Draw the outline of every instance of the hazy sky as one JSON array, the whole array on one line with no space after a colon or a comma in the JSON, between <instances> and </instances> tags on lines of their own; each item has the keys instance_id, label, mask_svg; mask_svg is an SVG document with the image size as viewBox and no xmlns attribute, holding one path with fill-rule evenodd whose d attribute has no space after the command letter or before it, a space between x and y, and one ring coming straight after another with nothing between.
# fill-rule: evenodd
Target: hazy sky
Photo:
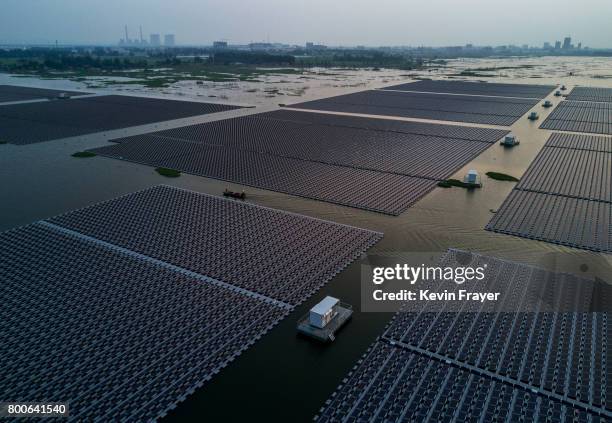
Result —
<instances>
[{"instance_id":1,"label":"hazy sky","mask_svg":"<svg viewBox=\"0 0 612 423\"><path fill-rule=\"evenodd\" d=\"M202 44L225 38L232 44L266 40L301 44L310 41L334 45L457 45L472 43L481 45L516 44L540 45L544 41L554 41L568 35L590 47L612 47L612 0L318 0L78 0L0 0L0 43L42 42L79 43L115 43L122 37L125 23L129 26L131 39L136 36L140 24L146 37L151 33L175 33L179 44Z\"/></svg>"}]
</instances>

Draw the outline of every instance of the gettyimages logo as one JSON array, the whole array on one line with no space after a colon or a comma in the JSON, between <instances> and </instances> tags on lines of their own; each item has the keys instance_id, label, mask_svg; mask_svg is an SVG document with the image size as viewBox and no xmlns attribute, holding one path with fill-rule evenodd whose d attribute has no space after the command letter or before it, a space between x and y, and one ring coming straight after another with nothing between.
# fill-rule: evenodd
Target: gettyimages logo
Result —
<instances>
[{"instance_id":1,"label":"gettyimages logo","mask_svg":"<svg viewBox=\"0 0 612 423\"><path fill-rule=\"evenodd\" d=\"M611 264L592 255L547 254L542 256L536 264L517 261L460 250L451 249L441 253L411 253L365 256L361 263L361 312L394 312L400 310L410 312L581 312L612 311L612 284L606 281L612 273Z\"/></svg>"},{"instance_id":2,"label":"gettyimages logo","mask_svg":"<svg viewBox=\"0 0 612 423\"><path fill-rule=\"evenodd\" d=\"M480 281L484 280L487 264L477 267L456 267L426 266L424 263L416 267L405 264L397 264L393 267L374 267L372 281L376 286L392 280L402 281L414 285L420 281L425 282L438 281L453 282L459 285L475 280Z\"/></svg>"}]
</instances>

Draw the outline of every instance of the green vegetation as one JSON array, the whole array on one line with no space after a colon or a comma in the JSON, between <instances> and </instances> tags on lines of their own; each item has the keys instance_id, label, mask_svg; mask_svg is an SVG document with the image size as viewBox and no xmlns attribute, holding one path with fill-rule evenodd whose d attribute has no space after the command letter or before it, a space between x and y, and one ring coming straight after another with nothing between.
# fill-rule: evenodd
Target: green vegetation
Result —
<instances>
[{"instance_id":1,"label":"green vegetation","mask_svg":"<svg viewBox=\"0 0 612 423\"><path fill-rule=\"evenodd\" d=\"M160 167L155 169L156 172L161 175L167 177L179 177L181 174L181 172L176 170L167 168Z\"/></svg>"},{"instance_id":2,"label":"green vegetation","mask_svg":"<svg viewBox=\"0 0 612 423\"><path fill-rule=\"evenodd\" d=\"M496 76L491 74L486 74L478 72L467 70L465 70L458 73L455 73L448 76L452 76L473 77L488 78Z\"/></svg>"},{"instance_id":3,"label":"green vegetation","mask_svg":"<svg viewBox=\"0 0 612 423\"><path fill-rule=\"evenodd\" d=\"M442 181L438 182L438 186L444 188L450 188L454 186L457 187L468 188L472 188L476 187L472 184L466 183L462 181L455 179L449 179Z\"/></svg>"},{"instance_id":4,"label":"green vegetation","mask_svg":"<svg viewBox=\"0 0 612 423\"><path fill-rule=\"evenodd\" d=\"M491 178L497 180L502 181L506 181L517 182L520 180L512 176L503 173L493 172L487 172L486 175Z\"/></svg>"},{"instance_id":5,"label":"green vegetation","mask_svg":"<svg viewBox=\"0 0 612 423\"><path fill-rule=\"evenodd\" d=\"M406 53L371 50L324 49L314 51L299 49L277 52L262 52L238 50L215 50L211 48L191 47L163 49L130 48L120 50L102 47L92 48L32 48L0 50L0 71L15 74L20 77L37 77L43 79L66 79L77 82L85 82L89 88L98 88L110 85L140 85L150 88L166 88L179 81L195 81L199 84L206 82L264 82L261 77L269 75L299 75L305 79L312 73L308 68L314 66L356 69L366 67L374 69L389 68L410 70L420 68L423 64L422 59ZM333 72L318 72L317 75L334 76Z\"/></svg>"},{"instance_id":6,"label":"green vegetation","mask_svg":"<svg viewBox=\"0 0 612 423\"><path fill-rule=\"evenodd\" d=\"M521 64L523 65L513 66L508 66L490 67L486 67L474 68L466 69L466 71L481 72L493 72L502 70L523 69L531 69L536 67L538 65L528 64Z\"/></svg>"},{"instance_id":7,"label":"green vegetation","mask_svg":"<svg viewBox=\"0 0 612 423\"><path fill-rule=\"evenodd\" d=\"M72 157L83 158L95 157L96 155L95 153L88 151L80 151L72 154Z\"/></svg>"}]
</instances>

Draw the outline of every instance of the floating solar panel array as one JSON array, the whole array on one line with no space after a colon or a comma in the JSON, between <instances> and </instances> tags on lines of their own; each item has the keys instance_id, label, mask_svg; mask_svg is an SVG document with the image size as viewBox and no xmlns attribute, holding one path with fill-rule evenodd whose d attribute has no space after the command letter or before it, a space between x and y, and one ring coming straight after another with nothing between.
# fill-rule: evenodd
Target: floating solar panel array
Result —
<instances>
[{"instance_id":1,"label":"floating solar panel array","mask_svg":"<svg viewBox=\"0 0 612 423\"><path fill-rule=\"evenodd\" d=\"M299 304L380 238L381 234L320 220L173 188L161 186L52 218L49 222L80 233L220 280L229 281L234 285L295 305ZM350 245L358 248L346 248Z\"/></svg>"},{"instance_id":2,"label":"floating solar panel array","mask_svg":"<svg viewBox=\"0 0 612 423\"><path fill-rule=\"evenodd\" d=\"M517 84L493 83L465 81L431 80L421 80L416 82L401 84L383 88L383 90L426 92L460 94L509 97L513 97L542 99L552 92L555 86L543 85Z\"/></svg>"},{"instance_id":3,"label":"floating solar panel array","mask_svg":"<svg viewBox=\"0 0 612 423\"><path fill-rule=\"evenodd\" d=\"M529 168L525 175L486 227L488 230L600 252L612 252L612 138L554 133Z\"/></svg>"},{"instance_id":4,"label":"floating solar panel array","mask_svg":"<svg viewBox=\"0 0 612 423\"><path fill-rule=\"evenodd\" d=\"M547 129L563 131L580 132L603 134L612 134L612 103L583 101L564 101L559 104L541 125L541 129Z\"/></svg>"},{"instance_id":5,"label":"floating solar panel array","mask_svg":"<svg viewBox=\"0 0 612 423\"><path fill-rule=\"evenodd\" d=\"M381 234L312 218L167 187L157 187L0 234L0 294L3 300L0 310L0 390L5 401L69 402L71 418L80 421L94 418L104 421L148 421L160 417L219 372L306 298L380 238Z\"/></svg>"},{"instance_id":6,"label":"floating solar panel array","mask_svg":"<svg viewBox=\"0 0 612 423\"><path fill-rule=\"evenodd\" d=\"M278 111L262 114L195 125L114 140L117 144L91 150L100 155L151 165L171 168L194 174L359 208L397 215L432 189L439 180L447 178L507 133L500 130L451 126L288 111Z\"/></svg>"},{"instance_id":7,"label":"floating solar panel array","mask_svg":"<svg viewBox=\"0 0 612 423\"><path fill-rule=\"evenodd\" d=\"M466 421L493 421L604 422L612 417L612 377L609 360L612 343L608 313L550 312L512 313L479 313L479 306L467 303L464 312L444 312L398 313L383 335L370 348L340 385L316 418L321 422L382 421L388 422L413 421L461 422ZM494 268L496 283L505 286L532 284L553 276L548 271L472 253L472 262L461 266L489 264L488 275ZM445 265L452 264L457 251L451 249L445 258ZM572 292L562 295L573 302ZM555 274L555 278L576 277ZM584 281L574 280L575 286Z\"/></svg>"},{"instance_id":8,"label":"floating solar panel array","mask_svg":"<svg viewBox=\"0 0 612 423\"><path fill-rule=\"evenodd\" d=\"M567 98L568 100L577 101L609 102L612 102L612 88L581 87L575 87Z\"/></svg>"},{"instance_id":9,"label":"floating solar panel array","mask_svg":"<svg viewBox=\"0 0 612 423\"><path fill-rule=\"evenodd\" d=\"M140 125L236 109L236 106L194 102L113 95L76 98L59 101L16 104L0 106L0 139L13 144L27 144Z\"/></svg>"},{"instance_id":10,"label":"floating solar panel array","mask_svg":"<svg viewBox=\"0 0 612 423\"><path fill-rule=\"evenodd\" d=\"M63 233L40 224L2 234L0 239L2 284L0 288L3 300L0 315L2 360L0 385L3 399L18 402L36 400L69 402L71 417L77 421L98 419L106 421L117 420L148 421L163 414L171 406L210 378L287 314L289 310L232 291Z\"/></svg>"},{"instance_id":11,"label":"floating solar panel array","mask_svg":"<svg viewBox=\"0 0 612 423\"><path fill-rule=\"evenodd\" d=\"M5 85L0 85L0 103L9 102L25 101L32 100L50 98L58 98L62 94L70 96L81 96L89 93L48 89L28 87Z\"/></svg>"},{"instance_id":12,"label":"floating solar panel array","mask_svg":"<svg viewBox=\"0 0 612 423\"><path fill-rule=\"evenodd\" d=\"M538 100L530 99L459 95L372 90L291 105L294 108L352 113L403 117L476 123L506 126L510 126L537 104Z\"/></svg>"}]
</instances>

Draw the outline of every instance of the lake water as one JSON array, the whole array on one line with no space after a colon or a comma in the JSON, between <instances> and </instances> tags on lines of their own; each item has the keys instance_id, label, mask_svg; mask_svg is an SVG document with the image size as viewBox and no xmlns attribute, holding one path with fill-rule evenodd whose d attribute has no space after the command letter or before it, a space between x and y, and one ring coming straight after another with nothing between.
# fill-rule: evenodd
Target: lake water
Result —
<instances>
[{"instance_id":1,"label":"lake water","mask_svg":"<svg viewBox=\"0 0 612 423\"><path fill-rule=\"evenodd\" d=\"M236 420L309 421L372 341L379 335L390 318L389 314L360 312L360 264L354 263L225 369L210 383L188 398L167 419L204 417L213 420ZM122 130L65 140L24 146L0 145L0 230L5 230L161 183L218 195L228 186L236 190L243 189L239 185L188 175L175 179L162 178L149 167L106 158L78 159L69 156L75 151L106 144L108 138L177 125L160 123L133 130ZM370 253L430 251L443 251L450 247L473 250L481 253L544 266L553 254L586 255L608 262L610 257L530 240L487 232L482 229L512 189L513 184L484 178L484 188L473 191L437 188L400 216L393 217L247 187L248 202L385 232L384 238ZM185 81L169 89L150 89L132 86L117 86L95 92L121 91L127 93L259 105L257 109L234 111L222 116L235 116L276 109L279 103L290 103L409 81L409 76L446 77L468 69L499 68L492 71L478 71L496 76L468 78L486 81L599 86L612 87L612 58L546 58L453 60L446 67L416 72L385 70L315 70L308 80L299 80L299 75L267 76L265 82L197 84ZM453 176L461 179L468 169L504 172L520 178L551 132L537 127L549 112L538 105L541 120L534 123L522 118L511 129L521 140L520 146L509 150L495 144ZM296 320L325 295L332 295L354 305L356 313L331 346L322 346L296 336ZM67 89L85 88L86 83L61 80L44 80L0 75L0 83ZM183 124L219 119L219 115L181 120ZM301 96L287 95L306 87ZM264 93L271 89L279 89L279 94Z\"/></svg>"}]
</instances>

